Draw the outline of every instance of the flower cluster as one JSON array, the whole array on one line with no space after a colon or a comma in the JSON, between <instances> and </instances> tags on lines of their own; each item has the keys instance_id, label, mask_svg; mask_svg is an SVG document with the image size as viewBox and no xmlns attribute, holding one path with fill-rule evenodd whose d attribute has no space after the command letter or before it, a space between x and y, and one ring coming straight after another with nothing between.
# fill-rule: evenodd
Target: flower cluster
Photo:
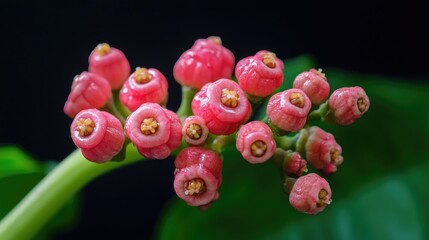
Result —
<instances>
[{"instance_id":1,"label":"flower cluster","mask_svg":"<svg viewBox=\"0 0 429 240\"><path fill-rule=\"evenodd\" d=\"M359 86L339 88L331 94L327 76L321 70L310 69L297 75L293 82L284 83L284 64L272 51L262 50L235 63L233 52L223 46L220 38L213 36L206 39L197 39L191 48L183 53L174 65L173 74L176 81L185 89L182 103L177 113L167 109L168 81L160 71L154 68L137 67L132 74L129 61L121 50L111 47L105 43L100 44L90 53L88 70L75 77L70 94L64 106L64 112L73 119L70 129L72 140L88 160L98 164L113 161L120 161L125 146L131 142L142 156L148 159L164 159L176 153L174 189L176 194L188 204L206 210L219 198L219 190L222 180L222 161L235 161L225 158L223 150L227 145L234 145L245 161L256 165L271 161L277 166L281 174L282 184L292 206L299 211L309 214L318 214L332 201L332 191L326 178L333 174L343 162L342 149L332 134L313 124L315 120L341 125L349 125L358 119L368 110L370 103L365 91ZM254 113L266 103L266 118L254 119ZM290 89L284 86L290 83Z\"/></svg>"}]
</instances>

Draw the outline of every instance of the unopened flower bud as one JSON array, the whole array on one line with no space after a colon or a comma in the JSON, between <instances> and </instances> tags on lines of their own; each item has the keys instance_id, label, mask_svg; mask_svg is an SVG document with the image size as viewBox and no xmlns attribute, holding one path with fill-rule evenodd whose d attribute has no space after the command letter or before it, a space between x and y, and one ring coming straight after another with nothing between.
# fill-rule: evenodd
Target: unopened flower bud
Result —
<instances>
[{"instance_id":1,"label":"unopened flower bud","mask_svg":"<svg viewBox=\"0 0 429 240\"><path fill-rule=\"evenodd\" d=\"M120 89L122 85L130 75L130 65L127 59L122 51L116 48L111 47L106 43L101 43L92 51L89 57L89 71L93 73L99 74L108 80L113 90Z\"/></svg>"},{"instance_id":2,"label":"unopened flower bud","mask_svg":"<svg viewBox=\"0 0 429 240\"><path fill-rule=\"evenodd\" d=\"M179 117L173 112L162 107L158 104L154 103L145 103L132 113L128 117L125 123L125 133L136 146L140 154L149 159L164 159L168 157L172 151L178 148L181 142L182 136L181 129L182 129Z\"/></svg>"},{"instance_id":3,"label":"unopened flower bud","mask_svg":"<svg viewBox=\"0 0 429 240\"><path fill-rule=\"evenodd\" d=\"M175 160L175 164L176 168L175 172L174 189L179 198L183 199L189 206L200 206L204 211L210 206L211 202L217 200L219 196L218 189L222 180L222 161L220 157L216 152L200 147L187 147L180 151Z\"/></svg>"},{"instance_id":4,"label":"unopened flower bud","mask_svg":"<svg viewBox=\"0 0 429 240\"><path fill-rule=\"evenodd\" d=\"M349 125L359 118L368 111L370 104L369 99L364 90L360 87L356 86L357 87L350 87L340 88L334 91L331 95L329 99L329 108L330 112L328 116L334 119L335 123L342 125Z\"/></svg>"},{"instance_id":5,"label":"unopened flower bud","mask_svg":"<svg viewBox=\"0 0 429 240\"><path fill-rule=\"evenodd\" d=\"M260 51L253 56L247 57L239 61L236 66L235 70L235 74L238 80L240 87L247 93L252 96L263 97L269 96L271 94L279 87L280 87L283 81L283 66L282 61L277 58L275 54L267 51Z\"/></svg>"},{"instance_id":6,"label":"unopened flower bud","mask_svg":"<svg viewBox=\"0 0 429 240\"><path fill-rule=\"evenodd\" d=\"M236 147L243 157L246 160L250 163L262 163L266 161L273 156L276 148L276 142L274 141L273 134L270 128L264 123L260 121L252 121L242 126L239 130L237 134Z\"/></svg>"},{"instance_id":7,"label":"unopened flower bud","mask_svg":"<svg viewBox=\"0 0 429 240\"><path fill-rule=\"evenodd\" d=\"M285 175L292 176L300 176L304 173L308 171L307 167L307 163L301 156L298 152L295 152L291 150L284 150L280 148L277 148L274 155L274 159L277 164L281 167L283 172L287 174Z\"/></svg>"},{"instance_id":8,"label":"unopened flower bud","mask_svg":"<svg viewBox=\"0 0 429 240\"><path fill-rule=\"evenodd\" d=\"M134 111L144 103L157 103L161 105L164 105L166 101L168 93L168 83L165 77L161 72L156 69L152 68L148 69L144 68L137 68L135 72L131 75L122 87L120 91L119 98L122 104L126 106L130 111Z\"/></svg>"},{"instance_id":9,"label":"unopened flower bud","mask_svg":"<svg viewBox=\"0 0 429 240\"><path fill-rule=\"evenodd\" d=\"M201 89L206 83L213 82L221 78L231 78L235 62L235 58L231 51L223 46L220 37L208 37L210 38L196 40L192 48L184 52L180 57L175 64L173 71L175 79L182 85L197 89Z\"/></svg>"},{"instance_id":10,"label":"unopened flower bud","mask_svg":"<svg viewBox=\"0 0 429 240\"><path fill-rule=\"evenodd\" d=\"M276 94L271 97L268 103L266 112L271 122L276 126L281 129L285 131L289 131L294 132L299 130L303 128L306 122L307 116L310 110L311 106L311 101L307 96L302 90L293 88L284 91Z\"/></svg>"},{"instance_id":11,"label":"unopened flower bud","mask_svg":"<svg viewBox=\"0 0 429 240\"><path fill-rule=\"evenodd\" d=\"M206 84L195 96L192 102L192 110L194 114L204 119L210 132L217 135L227 135L234 132L250 117L251 111L251 106L244 93L238 85L233 80L227 79L220 79L214 82Z\"/></svg>"},{"instance_id":12,"label":"unopened flower bud","mask_svg":"<svg viewBox=\"0 0 429 240\"><path fill-rule=\"evenodd\" d=\"M82 153L87 160L97 163L102 163L110 160L121 151L125 140L121 123L117 118L109 113L95 109L86 109L78 113L71 124L70 130L72 139L76 146L80 148Z\"/></svg>"},{"instance_id":13,"label":"unopened flower bud","mask_svg":"<svg viewBox=\"0 0 429 240\"><path fill-rule=\"evenodd\" d=\"M330 91L330 87L326 77L324 73L320 70L313 69L309 69L311 70L300 73L295 79L293 85L294 88L298 88L304 91L307 95L313 104L319 105L325 101L329 95Z\"/></svg>"},{"instance_id":14,"label":"unopened flower bud","mask_svg":"<svg viewBox=\"0 0 429 240\"><path fill-rule=\"evenodd\" d=\"M306 157L311 166L317 169L322 170L325 174L329 175L336 171L338 166L343 162L342 152L342 148L336 141L333 135L316 126L314 126L309 129L309 136L306 145Z\"/></svg>"},{"instance_id":15,"label":"unopened flower bud","mask_svg":"<svg viewBox=\"0 0 429 240\"><path fill-rule=\"evenodd\" d=\"M205 123L204 119L198 116L190 116L185 119L185 120L182 127L182 135L183 135L186 142L191 145L199 145L204 144L207 138L209 131Z\"/></svg>"},{"instance_id":16,"label":"unopened flower bud","mask_svg":"<svg viewBox=\"0 0 429 240\"><path fill-rule=\"evenodd\" d=\"M324 210L326 206L330 204L332 200L332 193L329 184L325 179L314 173L309 173L309 174L299 177L295 182L290 193L289 198L290 204L297 210L304 213L311 214L316 214Z\"/></svg>"},{"instance_id":17,"label":"unopened flower bud","mask_svg":"<svg viewBox=\"0 0 429 240\"><path fill-rule=\"evenodd\" d=\"M108 81L103 77L99 75L85 71L75 77L72 84L71 91L66 102L64 106L64 113L72 118L76 116L81 110L95 108L101 108L111 99L112 95L111 88Z\"/></svg>"}]
</instances>

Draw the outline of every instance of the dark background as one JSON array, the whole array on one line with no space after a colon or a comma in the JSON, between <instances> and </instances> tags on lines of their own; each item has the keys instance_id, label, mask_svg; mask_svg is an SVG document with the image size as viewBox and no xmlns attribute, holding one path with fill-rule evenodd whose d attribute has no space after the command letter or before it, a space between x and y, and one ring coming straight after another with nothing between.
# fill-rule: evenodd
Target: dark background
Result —
<instances>
[{"instance_id":1,"label":"dark background","mask_svg":"<svg viewBox=\"0 0 429 240\"><path fill-rule=\"evenodd\" d=\"M302 54L311 54L318 60L318 67L336 67L357 72L397 77L399 82L406 78L416 82L428 78L427 66L429 21L423 5L410 1L397 3L389 1L362 1L337 3L299 1L248 1L232 4L233 1L179 1L171 3L160 1L73 1L59 3L55 1L9 1L0 3L1 28L0 133L0 143L14 143L23 147L39 159L60 161L75 149L69 134L70 119L62 112L74 76L87 69L89 54L98 43L105 42L123 51L129 60L132 68L139 66L158 68L169 80L170 100L167 107L177 111L181 90L172 75L172 68L181 53L190 48L195 40L213 35L221 36L224 45L234 53L237 60L252 55L262 49L273 51L281 58L286 60ZM147 239L153 237L155 225L167 200L173 197L173 158L162 161L149 161L116 171L99 178L83 190L84 202L79 224L69 231L56 235L55 239L112 239L121 236L128 239Z\"/></svg>"}]
</instances>

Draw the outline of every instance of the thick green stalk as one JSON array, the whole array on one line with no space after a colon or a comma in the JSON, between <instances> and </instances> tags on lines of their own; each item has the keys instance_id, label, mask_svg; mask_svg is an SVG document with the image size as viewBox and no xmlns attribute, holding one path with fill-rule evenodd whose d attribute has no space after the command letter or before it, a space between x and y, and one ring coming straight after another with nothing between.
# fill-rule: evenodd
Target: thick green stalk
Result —
<instances>
[{"instance_id":1,"label":"thick green stalk","mask_svg":"<svg viewBox=\"0 0 429 240\"><path fill-rule=\"evenodd\" d=\"M193 115L191 104L195 94L198 92L198 91L199 90L188 87L182 86L182 97L181 104L178 110L177 111L177 115L182 118Z\"/></svg>"},{"instance_id":2,"label":"thick green stalk","mask_svg":"<svg viewBox=\"0 0 429 240\"><path fill-rule=\"evenodd\" d=\"M114 103L114 105L117 110L122 116L122 117L126 119L131 113L120 101L119 98L119 90L116 90L112 92L112 99Z\"/></svg>"},{"instance_id":3,"label":"thick green stalk","mask_svg":"<svg viewBox=\"0 0 429 240\"><path fill-rule=\"evenodd\" d=\"M102 164L98 164L87 161L82 155L79 149L75 150L66 158L39 183L8 215L6 215L0 223L0 238L3 240L20 240L31 239L64 205L67 201L93 179L103 174L119 168L136 162L143 159L133 146L129 143L126 153L126 157L124 161L118 162L109 162Z\"/></svg>"},{"instance_id":4,"label":"thick green stalk","mask_svg":"<svg viewBox=\"0 0 429 240\"><path fill-rule=\"evenodd\" d=\"M101 164L98 164L87 161L82 155L79 149L73 152L66 158L29 192L25 198L10 212L0 222L0 240L13 240L17 239L21 240L30 239L59 211L70 198L96 177L113 170L136 162L143 159L136 149L132 144L128 144L124 161L113 161ZM177 113L180 117L184 117L192 115L191 103L194 96L198 90L186 87L182 87L182 102ZM109 102L108 109L120 118L123 122L125 118L130 113L118 101L118 92L114 92L114 101ZM182 144L179 149L183 148L185 144ZM171 154L176 155L178 150Z\"/></svg>"}]
</instances>

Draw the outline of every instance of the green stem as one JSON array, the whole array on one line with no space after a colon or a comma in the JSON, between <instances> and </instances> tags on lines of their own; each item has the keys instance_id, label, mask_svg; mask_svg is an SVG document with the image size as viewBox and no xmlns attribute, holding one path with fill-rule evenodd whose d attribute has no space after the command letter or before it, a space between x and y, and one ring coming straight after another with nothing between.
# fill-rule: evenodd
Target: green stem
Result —
<instances>
[{"instance_id":1,"label":"green stem","mask_svg":"<svg viewBox=\"0 0 429 240\"><path fill-rule=\"evenodd\" d=\"M327 101L323 103L319 106L319 108L310 112L307 118L307 124L312 121L316 120L320 120L325 117L326 114L329 109L328 101Z\"/></svg>"},{"instance_id":2,"label":"green stem","mask_svg":"<svg viewBox=\"0 0 429 240\"><path fill-rule=\"evenodd\" d=\"M102 107L102 111L103 110L112 114L118 118L122 124L123 126L125 122L125 117L121 114L117 108L113 99L112 98Z\"/></svg>"},{"instance_id":3,"label":"green stem","mask_svg":"<svg viewBox=\"0 0 429 240\"><path fill-rule=\"evenodd\" d=\"M182 87L182 98L180 106L178 110L177 109L177 114L180 118L184 118L193 115L192 109L191 106L192 100L194 96L198 91L199 90L183 86Z\"/></svg>"},{"instance_id":4,"label":"green stem","mask_svg":"<svg viewBox=\"0 0 429 240\"><path fill-rule=\"evenodd\" d=\"M68 200L88 183L95 178L103 174L119 168L142 160L141 156L130 143L127 148L126 157L124 161L118 162L109 162L102 164L98 164L87 161L82 155L79 149L73 152L66 158L53 170L7 215L3 219L0 223L0 233L1 239L7 240L24 239L31 239L63 206Z\"/></svg>"},{"instance_id":5,"label":"green stem","mask_svg":"<svg viewBox=\"0 0 429 240\"><path fill-rule=\"evenodd\" d=\"M298 133L291 137L289 136L281 136L276 139L277 147L279 147L285 150L291 149L295 149L296 145L297 142L300 136L300 132L298 132Z\"/></svg>"},{"instance_id":6,"label":"green stem","mask_svg":"<svg viewBox=\"0 0 429 240\"><path fill-rule=\"evenodd\" d=\"M226 146L236 141L236 134L224 135L220 135L216 136L216 135L209 134L209 138L207 139L207 143L209 143L209 147L213 150L219 152L217 153L222 153L223 150L225 150L225 146Z\"/></svg>"},{"instance_id":7,"label":"green stem","mask_svg":"<svg viewBox=\"0 0 429 240\"><path fill-rule=\"evenodd\" d=\"M131 114L130 110L129 110L120 102L119 97L119 90L116 90L112 92L114 105L117 111L125 118Z\"/></svg>"},{"instance_id":8,"label":"green stem","mask_svg":"<svg viewBox=\"0 0 429 240\"><path fill-rule=\"evenodd\" d=\"M265 123L268 124L269 122L268 116L265 114L260 120L260 121Z\"/></svg>"},{"instance_id":9,"label":"green stem","mask_svg":"<svg viewBox=\"0 0 429 240\"><path fill-rule=\"evenodd\" d=\"M288 194L290 194L292 190L294 183L295 185L296 180L297 179L285 176L284 182L283 185L283 190Z\"/></svg>"}]
</instances>

